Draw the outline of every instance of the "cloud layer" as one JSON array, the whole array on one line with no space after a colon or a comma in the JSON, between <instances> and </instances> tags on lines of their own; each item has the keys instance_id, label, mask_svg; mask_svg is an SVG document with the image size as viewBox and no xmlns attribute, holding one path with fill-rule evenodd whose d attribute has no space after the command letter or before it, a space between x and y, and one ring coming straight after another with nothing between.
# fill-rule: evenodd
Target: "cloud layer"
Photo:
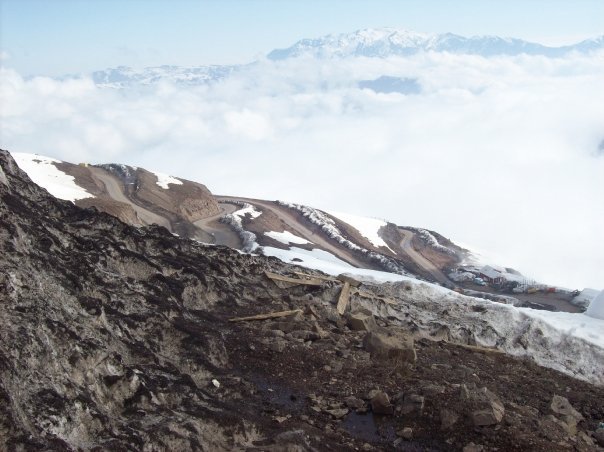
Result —
<instances>
[{"instance_id":1,"label":"cloud layer","mask_svg":"<svg viewBox=\"0 0 604 452\"><path fill-rule=\"evenodd\" d=\"M322 208L384 218L402 225L425 226L482 252L494 262L514 267L538 279L567 286L604 288L604 156L597 150L604 137L604 55L551 59L540 57L486 58L432 53L409 58L371 59L360 58L326 61L303 59L275 63L264 60L219 83L185 88L164 81L156 85L119 90L97 88L90 79L57 81L49 78L24 79L14 71L2 69L0 83L1 147L14 151L38 153L74 162L124 162L204 182L213 192L294 201ZM380 94L358 87L359 80L372 80L384 75L419 80L420 94Z\"/></svg>"}]
</instances>

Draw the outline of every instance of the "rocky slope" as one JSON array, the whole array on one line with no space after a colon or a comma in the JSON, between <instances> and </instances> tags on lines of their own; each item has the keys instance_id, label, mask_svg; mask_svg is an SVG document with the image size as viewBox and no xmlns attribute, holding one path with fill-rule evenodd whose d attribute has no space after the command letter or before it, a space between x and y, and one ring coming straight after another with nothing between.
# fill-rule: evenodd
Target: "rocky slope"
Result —
<instances>
[{"instance_id":1,"label":"rocky slope","mask_svg":"<svg viewBox=\"0 0 604 452\"><path fill-rule=\"evenodd\" d=\"M59 198L71 200L81 207L94 207L135 226L157 224L180 236L205 242L277 257L286 262L296 262L303 266L330 271L334 263L338 268L330 272L336 274L353 269L388 272L434 282L466 293L525 306L557 311L578 312L577 308L570 303L571 292L545 295L537 293L517 295L508 286L506 297L481 287L451 279L448 275L462 264L476 273L480 267L467 267L473 260L472 254L436 232L409 226L399 226L387 221L319 210L308 206L242 197L213 195L203 184L148 171L142 168L118 164L93 165L69 163L31 154L15 154L18 162L34 180Z\"/></svg>"},{"instance_id":2,"label":"rocky slope","mask_svg":"<svg viewBox=\"0 0 604 452\"><path fill-rule=\"evenodd\" d=\"M602 431L596 429L604 419L604 390L529 362L476 346L471 331L465 339L422 330L418 323L401 321L390 308L415 316L430 303L414 305L420 290L415 285L367 286L355 289L343 317L334 309L343 283L334 279L289 282L267 278L266 270L296 278L304 269L288 266L275 259L244 255L225 247L207 246L174 236L162 227L135 228L107 214L54 199L28 179L4 150L0 154L0 284L0 450L454 450L601 450ZM229 322L229 318L293 310L279 319ZM467 309L477 314L481 305L467 304ZM452 322L443 311L442 323Z\"/></svg>"}]
</instances>

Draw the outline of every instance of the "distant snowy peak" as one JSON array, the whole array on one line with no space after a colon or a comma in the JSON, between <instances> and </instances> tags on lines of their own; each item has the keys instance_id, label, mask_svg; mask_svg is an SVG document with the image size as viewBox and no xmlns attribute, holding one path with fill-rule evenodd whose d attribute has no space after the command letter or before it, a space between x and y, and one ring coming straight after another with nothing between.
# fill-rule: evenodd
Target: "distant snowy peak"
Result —
<instances>
[{"instance_id":1,"label":"distant snowy peak","mask_svg":"<svg viewBox=\"0 0 604 452\"><path fill-rule=\"evenodd\" d=\"M150 85L165 81L182 85L198 85L213 82L226 78L241 66L207 66L189 67L173 66L163 65L165 66L150 67L139 70L124 66L98 71L92 73L92 78L96 85L113 88L123 88L134 84L145 85Z\"/></svg>"},{"instance_id":2,"label":"distant snowy peak","mask_svg":"<svg viewBox=\"0 0 604 452\"><path fill-rule=\"evenodd\" d=\"M267 55L270 60L280 60L304 56L320 58L357 57L380 57L412 55L422 51L446 52L462 54L472 54L484 56L529 54L556 57L573 52L586 53L604 48L604 36L584 41L571 46L551 47L518 39L493 36L476 36L468 38L450 33L442 34L429 34L389 28L381 29L365 29L350 33L324 36L316 39L304 39L285 49L275 49Z\"/></svg>"}]
</instances>

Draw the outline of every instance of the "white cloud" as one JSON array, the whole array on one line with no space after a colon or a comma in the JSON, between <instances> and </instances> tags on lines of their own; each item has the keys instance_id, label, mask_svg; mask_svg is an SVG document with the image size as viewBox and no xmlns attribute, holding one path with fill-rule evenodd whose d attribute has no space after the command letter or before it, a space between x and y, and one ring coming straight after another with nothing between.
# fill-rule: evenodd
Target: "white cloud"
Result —
<instances>
[{"instance_id":1,"label":"white cloud","mask_svg":"<svg viewBox=\"0 0 604 452\"><path fill-rule=\"evenodd\" d=\"M90 80L57 81L39 78L27 81L11 70L1 70L1 147L16 151L35 152L72 161L116 161L152 168L205 183L215 193L284 199L356 214L386 218L397 223L427 227L492 254L498 263L515 267L545 281L576 287L604 287L604 208L604 159L594 152L604 137L604 88L602 55L561 59L522 56L485 59L480 57L428 53L409 58L343 60L338 62L307 60L258 63L239 75L210 86L183 88L167 84L122 91L96 88ZM385 75L418 78L423 90L420 95L378 94L357 88L356 81Z\"/></svg>"}]
</instances>

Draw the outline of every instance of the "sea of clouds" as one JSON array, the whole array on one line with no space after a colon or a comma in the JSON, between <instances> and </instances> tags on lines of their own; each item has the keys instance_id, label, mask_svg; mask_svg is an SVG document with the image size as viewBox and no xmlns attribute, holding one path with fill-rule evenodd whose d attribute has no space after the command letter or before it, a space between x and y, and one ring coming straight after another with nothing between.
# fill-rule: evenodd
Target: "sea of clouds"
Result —
<instances>
[{"instance_id":1,"label":"sea of clouds","mask_svg":"<svg viewBox=\"0 0 604 452\"><path fill-rule=\"evenodd\" d=\"M153 169L204 183L215 193L292 201L321 208L383 218L401 225L427 227L483 253L491 261L516 268L541 281L575 288L604 286L604 53L556 59L524 56L486 58L475 56L428 53L405 58L321 60L306 58L278 62L260 61L221 81L202 86L180 86L167 81L119 90L98 87L87 77L59 81L48 77L25 78L5 66L0 73L0 143L3 149L41 154L73 162L120 162ZM417 80L421 88L420 94L381 94L359 87L359 81L375 79L383 75Z\"/></svg>"}]
</instances>

